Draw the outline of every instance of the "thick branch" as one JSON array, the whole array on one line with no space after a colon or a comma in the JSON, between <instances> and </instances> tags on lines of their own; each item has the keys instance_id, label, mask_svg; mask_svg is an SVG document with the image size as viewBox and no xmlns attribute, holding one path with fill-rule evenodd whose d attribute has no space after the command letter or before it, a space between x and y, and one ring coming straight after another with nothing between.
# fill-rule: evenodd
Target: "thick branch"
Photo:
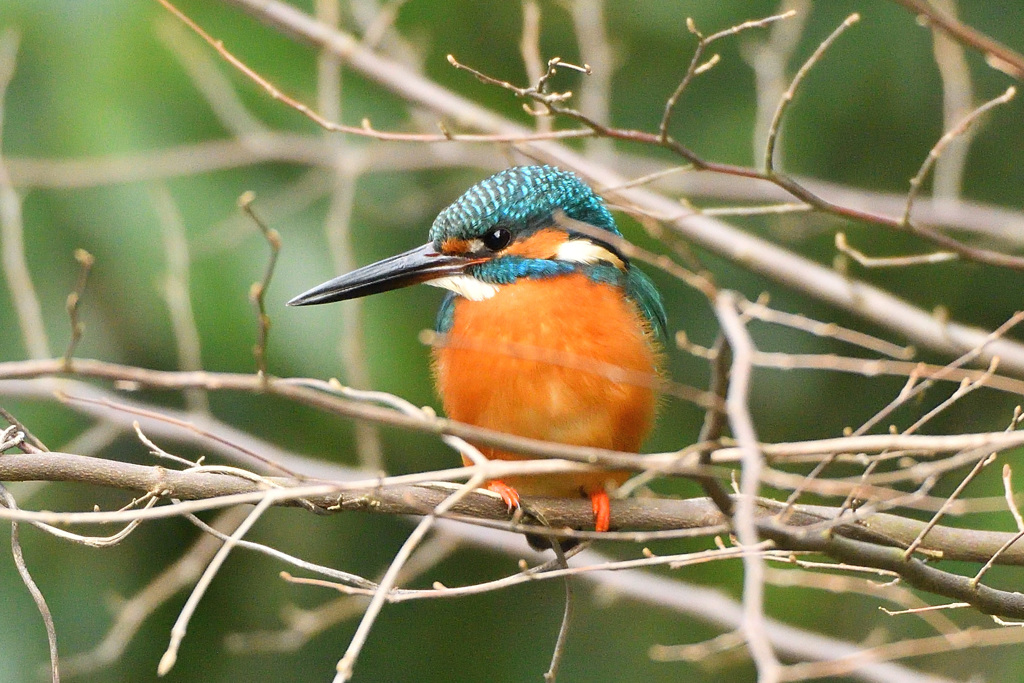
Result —
<instances>
[{"instance_id":1,"label":"thick branch","mask_svg":"<svg viewBox=\"0 0 1024 683\"><path fill-rule=\"evenodd\" d=\"M173 470L160 466L145 466L71 454L52 452L40 454L8 454L0 456L0 481L54 481L83 483L135 492L159 491L166 497L188 500L210 499L236 494L257 494L267 489L261 483L227 474ZM601 534L601 538L635 539L647 532L701 529L708 535L721 534L729 523L710 498L681 499L644 499L612 500L612 521L619 534ZM361 488L310 498L305 503L285 499L279 504L312 506L318 512L360 511L397 515L426 515L451 494L450 486L428 484ZM785 545L796 548L828 538L827 524L835 519L841 508L821 506L794 506L784 528L770 521L783 505L774 501L759 498L755 514L759 524ZM985 563L1014 533L936 526L927 536L920 552L943 559ZM832 525L831 532L859 542L902 549L915 539L925 523L889 514L875 514L857 522ZM593 515L589 502L583 499L555 498L526 498L526 509L542 515L553 529L592 529ZM470 494L451 509L454 515L482 520L503 521L509 519L504 503L495 496L483 492ZM1024 566L1024 544L1012 546L998 558L998 564ZM321 483L283 478L265 478L274 485L289 487ZM805 534L800 528L816 527ZM824 545L815 549L828 552Z\"/></svg>"}]
</instances>

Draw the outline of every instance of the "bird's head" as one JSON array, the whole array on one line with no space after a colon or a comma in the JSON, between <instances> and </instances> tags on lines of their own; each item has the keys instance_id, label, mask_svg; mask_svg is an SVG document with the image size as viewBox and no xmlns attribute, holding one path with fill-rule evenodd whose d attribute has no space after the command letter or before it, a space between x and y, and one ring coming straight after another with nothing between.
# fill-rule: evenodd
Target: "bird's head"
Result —
<instances>
[{"instance_id":1,"label":"bird's head","mask_svg":"<svg viewBox=\"0 0 1024 683\"><path fill-rule=\"evenodd\" d=\"M356 270L322 284L290 300L288 305L310 305L350 299L420 283L443 287L471 300L482 300L494 295L499 287L522 277L541 277L571 272L584 264L606 264L623 271L627 264L614 247L593 234L604 231L619 236L613 217L599 197L573 173L546 166L525 166L506 169L474 185L438 215L429 232L430 241L425 245ZM561 215L596 228L585 236L558 224L556 217Z\"/></svg>"}]
</instances>

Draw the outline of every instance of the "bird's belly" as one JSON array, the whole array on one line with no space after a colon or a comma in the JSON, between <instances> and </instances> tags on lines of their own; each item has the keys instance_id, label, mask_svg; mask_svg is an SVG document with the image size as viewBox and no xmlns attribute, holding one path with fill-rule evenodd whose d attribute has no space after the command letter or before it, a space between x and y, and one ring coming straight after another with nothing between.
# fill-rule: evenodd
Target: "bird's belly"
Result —
<instances>
[{"instance_id":1,"label":"bird's belly","mask_svg":"<svg viewBox=\"0 0 1024 683\"><path fill-rule=\"evenodd\" d=\"M494 297L478 302L462 299L456 303L451 330L434 353L436 381L447 415L455 420L522 436L576 445L637 452L654 421L659 355L645 320L615 286L594 282L580 273L554 278L523 280L502 287ZM625 472L506 479L507 483L530 495L574 495L602 488L609 478L622 482ZM526 456L484 447L482 452L490 458L519 459Z\"/></svg>"}]
</instances>

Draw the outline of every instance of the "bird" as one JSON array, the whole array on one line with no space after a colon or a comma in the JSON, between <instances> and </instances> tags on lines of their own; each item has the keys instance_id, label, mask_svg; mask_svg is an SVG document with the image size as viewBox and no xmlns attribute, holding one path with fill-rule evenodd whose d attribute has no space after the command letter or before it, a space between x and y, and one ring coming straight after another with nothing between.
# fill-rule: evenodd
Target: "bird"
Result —
<instances>
[{"instance_id":1,"label":"bird","mask_svg":"<svg viewBox=\"0 0 1024 683\"><path fill-rule=\"evenodd\" d=\"M477 183L436 216L426 244L336 277L293 298L287 305L302 306L352 299L421 283L448 290L435 319L439 342L432 346L434 380L447 417L457 421L515 435L561 443L637 453L654 424L667 323L663 301L653 281L622 254L621 234L605 202L575 173L547 165L512 166ZM500 496L511 512L521 505L520 495L590 498L596 532L611 529L610 491L630 476L622 470L512 476L485 485ZM482 444L478 448L487 459L522 460L530 457Z\"/></svg>"}]
</instances>

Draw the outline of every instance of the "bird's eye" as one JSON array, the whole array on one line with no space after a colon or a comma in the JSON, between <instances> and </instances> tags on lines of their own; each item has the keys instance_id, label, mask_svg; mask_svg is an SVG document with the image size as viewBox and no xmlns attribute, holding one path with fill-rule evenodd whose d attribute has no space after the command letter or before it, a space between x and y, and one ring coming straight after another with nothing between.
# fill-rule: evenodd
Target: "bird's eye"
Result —
<instances>
[{"instance_id":1,"label":"bird's eye","mask_svg":"<svg viewBox=\"0 0 1024 683\"><path fill-rule=\"evenodd\" d=\"M496 227L483 236L482 241L485 247L491 251L498 251L508 246L512 238L512 234L509 229L502 227Z\"/></svg>"}]
</instances>

